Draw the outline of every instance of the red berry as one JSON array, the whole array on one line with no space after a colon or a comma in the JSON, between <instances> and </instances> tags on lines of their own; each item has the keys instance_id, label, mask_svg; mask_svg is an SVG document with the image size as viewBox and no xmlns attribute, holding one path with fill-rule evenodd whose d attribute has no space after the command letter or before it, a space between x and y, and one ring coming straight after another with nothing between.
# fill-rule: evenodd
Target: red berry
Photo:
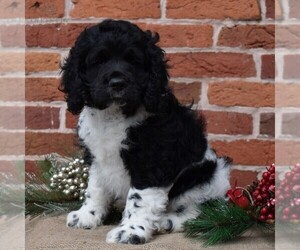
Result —
<instances>
[{"instance_id":1,"label":"red berry","mask_svg":"<svg viewBox=\"0 0 300 250\"><path fill-rule=\"evenodd\" d=\"M272 173L269 178L269 182L271 182L275 181L275 173Z\"/></svg>"},{"instance_id":2,"label":"red berry","mask_svg":"<svg viewBox=\"0 0 300 250\"><path fill-rule=\"evenodd\" d=\"M296 164L294 168L293 169L294 172L299 173L300 171L300 164Z\"/></svg>"},{"instance_id":3,"label":"red berry","mask_svg":"<svg viewBox=\"0 0 300 250\"><path fill-rule=\"evenodd\" d=\"M261 191L263 192L261 193L266 193L268 189L267 186L264 186Z\"/></svg>"},{"instance_id":4,"label":"red berry","mask_svg":"<svg viewBox=\"0 0 300 250\"><path fill-rule=\"evenodd\" d=\"M284 192L286 193L290 193L291 189L288 185L287 187L284 188Z\"/></svg>"},{"instance_id":5,"label":"red berry","mask_svg":"<svg viewBox=\"0 0 300 250\"><path fill-rule=\"evenodd\" d=\"M275 191L275 185L270 185L269 190L270 191L274 193Z\"/></svg>"},{"instance_id":6,"label":"red berry","mask_svg":"<svg viewBox=\"0 0 300 250\"><path fill-rule=\"evenodd\" d=\"M287 193L283 196L285 196L285 199L290 199L291 198L291 194L289 193Z\"/></svg>"},{"instance_id":7,"label":"red berry","mask_svg":"<svg viewBox=\"0 0 300 250\"><path fill-rule=\"evenodd\" d=\"M272 206L275 206L275 197L274 199L270 199L270 202Z\"/></svg>"},{"instance_id":8,"label":"red berry","mask_svg":"<svg viewBox=\"0 0 300 250\"><path fill-rule=\"evenodd\" d=\"M256 200L260 202L261 200L262 202L262 196L260 195L259 194L256 198Z\"/></svg>"},{"instance_id":9,"label":"red berry","mask_svg":"<svg viewBox=\"0 0 300 250\"><path fill-rule=\"evenodd\" d=\"M268 214L267 217L267 219L274 219L275 218L274 214Z\"/></svg>"},{"instance_id":10,"label":"red berry","mask_svg":"<svg viewBox=\"0 0 300 250\"><path fill-rule=\"evenodd\" d=\"M295 197L294 202L296 206L300 206L300 198L296 198Z\"/></svg>"},{"instance_id":11,"label":"red berry","mask_svg":"<svg viewBox=\"0 0 300 250\"><path fill-rule=\"evenodd\" d=\"M287 216L289 215L291 211L289 207L286 207L285 209L284 207L283 214Z\"/></svg>"},{"instance_id":12,"label":"red berry","mask_svg":"<svg viewBox=\"0 0 300 250\"><path fill-rule=\"evenodd\" d=\"M277 198L279 202L283 202L285 199L283 195L281 195Z\"/></svg>"},{"instance_id":13,"label":"red berry","mask_svg":"<svg viewBox=\"0 0 300 250\"><path fill-rule=\"evenodd\" d=\"M285 179L287 180L291 180L293 176L294 175L290 172L286 172L285 175Z\"/></svg>"},{"instance_id":14,"label":"red berry","mask_svg":"<svg viewBox=\"0 0 300 250\"><path fill-rule=\"evenodd\" d=\"M255 190L252 194L253 197L255 197L261 193L257 190Z\"/></svg>"},{"instance_id":15,"label":"red berry","mask_svg":"<svg viewBox=\"0 0 300 250\"><path fill-rule=\"evenodd\" d=\"M260 210L260 214L263 215L267 214L268 210L266 207L264 207Z\"/></svg>"},{"instance_id":16,"label":"red berry","mask_svg":"<svg viewBox=\"0 0 300 250\"><path fill-rule=\"evenodd\" d=\"M262 221L265 221L266 220L266 216L264 215L260 215L259 219Z\"/></svg>"},{"instance_id":17,"label":"red berry","mask_svg":"<svg viewBox=\"0 0 300 250\"><path fill-rule=\"evenodd\" d=\"M300 185L296 185L293 187L293 191L298 192L296 193L300 193Z\"/></svg>"},{"instance_id":18,"label":"red berry","mask_svg":"<svg viewBox=\"0 0 300 250\"><path fill-rule=\"evenodd\" d=\"M299 219L299 215L297 214L293 214L289 217L294 220L295 220Z\"/></svg>"},{"instance_id":19,"label":"red berry","mask_svg":"<svg viewBox=\"0 0 300 250\"><path fill-rule=\"evenodd\" d=\"M296 173L293 177L292 180L293 182L296 181L300 180L300 173Z\"/></svg>"},{"instance_id":20,"label":"red berry","mask_svg":"<svg viewBox=\"0 0 300 250\"><path fill-rule=\"evenodd\" d=\"M266 180L269 178L270 174L268 172L265 172L262 174L262 178Z\"/></svg>"},{"instance_id":21,"label":"red berry","mask_svg":"<svg viewBox=\"0 0 300 250\"><path fill-rule=\"evenodd\" d=\"M288 216L287 215L283 215L281 219L283 221L288 221Z\"/></svg>"}]
</instances>

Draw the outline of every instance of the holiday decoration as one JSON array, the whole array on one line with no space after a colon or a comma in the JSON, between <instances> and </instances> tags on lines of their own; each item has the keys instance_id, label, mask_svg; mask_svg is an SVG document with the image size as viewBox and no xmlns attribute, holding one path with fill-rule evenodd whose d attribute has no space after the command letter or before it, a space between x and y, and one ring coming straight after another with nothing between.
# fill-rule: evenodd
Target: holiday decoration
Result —
<instances>
[{"instance_id":1,"label":"holiday decoration","mask_svg":"<svg viewBox=\"0 0 300 250\"><path fill-rule=\"evenodd\" d=\"M251 196L251 195L247 189L241 187L237 187L237 181L236 181L234 186L232 189L228 190L227 195L232 202L238 206L244 209L247 209L250 205L250 201L253 206L253 200Z\"/></svg>"},{"instance_id":2,"label":"holiday decoration","mask_svg":"<svg viewBox=\"0 0 300 250\"><path fill-rule=\"evenodd\" d=\"M275 166L273 163L262 175L262 179L258 182L254 182L254 183L245 188L241 187L237 187L237 183L227 192L228 202L222 199L222 200L209 201L203 204L199 205L199 216L195 219L187 221L184 225L186 236L204 241L204 245L213 245L221 242L225 242L236 238L254 226L260 227L264 231L274 231L275 219Z\"/></svg>"},{"instance_id":3,"label":"holiday decoration","mask_svg":"<svg viewBox=\"0 0 300 250\"><path fill-rule=\"evenodd\" d=\"M88 174L89 168L84 164L84 160L77 158L67 164L62 164L53 171L57 171L53 175L50 180L51 181L50 186L52 188L57 188L63 191L64 194L68 195L72 195L75 199L79 198L80 201L84 200L84 196L87 185Z\"/></svg>"},{"instance_id":4,"label":"holiday decoration","mask_svg":"<svg viewBox=\"0 0 300 250\"><path fill-rule=\"evenodd\" d=\"M271 224L275 219L275 166L273 163L267 170L267 171L262 173L262 178L259 183L254 183L250 189L253 190L252 195L254 203L255 206L259 208L259 215L258 219L262 221L269 221Z\"/></svg>"},{"instance_id":5,"label":"holiday decoration","mask_svg":"<svg viewBox=\"0 0 300 250\"><path fill-rule=\"evenodd\" d=\"M62 157L62 156L55 154L50 154L44 161L39 161L38 165L41 170L41 175L30 173L26 173L26 183L25 196L26 198L25 215L32 217L39 215L57 215L79 209L84 201L84 195L88 179L88 169L80 155L73 158ZM109 216L105 219L104 224L115 224L121 220L121 212L112 206Z\"/></svg>"},{"instance_id":6,"label":"holiday decoration","mask_svg":"<svg viewBox=\"0 0 300 250\"><path fill-rule=\"evenodd\" d=\"M276 214L278 219L280 223L290 223L299 224L300 212L300 164L296 164L292 169L284 174L283 180L281 180L276 191L276 197L277 205Z\"/></svg>"},{"instance_id":7,"label":"holiday decoration","mask_svg":"<svg viewBox=\"0 0 300 250\"><path fill-rule=\"evenodd\" d=\"M204 245L211 245L235 239L254 226L258 226L265 231L269 231L274 229L275 219L274 213L275 199L275 165L273 164L262 175L262 179L246 187L238 187L236 182L234 186L227 192L228 199L212 200L199 205L199 214L197 218L192 220L187 221L184 225L184 229L186 236L195 238L204 241ZM42 214L51 215L56 215L62 213L66 213L80 208L84 198L84 194L88 179L88 168L80 156L73 158L62 157L58 155L52 154L43 161L39 163L41 171L41 175L26 173L26 215L34 216ZM289 196L293 201L293 206L283 208L282 213L288 214L290 219L296 219L294 208L300 206L299 201L299 185L289 186L288 183L296 183L298 176L294 177L296 173L300 173L300 164L293 169L293 174L285 174L295 182L284 182L284 186L280 189L283 196L289 193L287 187L298 196ZM121 217L121 212L114 208L112 208L108 217L104 223L109 224L120 222Z\"/></svg>"}]
</instances>

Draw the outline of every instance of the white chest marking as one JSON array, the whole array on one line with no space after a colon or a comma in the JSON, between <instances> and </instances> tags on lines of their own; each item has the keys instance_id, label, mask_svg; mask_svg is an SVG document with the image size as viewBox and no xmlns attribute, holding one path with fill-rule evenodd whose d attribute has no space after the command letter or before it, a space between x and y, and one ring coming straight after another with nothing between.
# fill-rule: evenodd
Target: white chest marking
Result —
<instances>
[{"instance_id":1,"label":"white chest marking","mask_svg":"<svg viewBox=\"0 0 300 250\"><path fill-rule=\"evenodd\" d=\"M95 183L91 184L97 186L101 185L103 187L114 196L120 198L125 199L127 195L130 185L130 177L126 169L120 156L120 151L122 147L122 142L126 137L126 129L137 124L143 120L148 116L148 113L143 110L138 110L135 116L127 118L123 116L120 110L117 106L113 105L105 110L98 110L93 108L85 107L80 116L79 121L79 127L78 132L80 137L89 149L94 158L90 173L95 178Z\"/></svg>"}]
</instances>

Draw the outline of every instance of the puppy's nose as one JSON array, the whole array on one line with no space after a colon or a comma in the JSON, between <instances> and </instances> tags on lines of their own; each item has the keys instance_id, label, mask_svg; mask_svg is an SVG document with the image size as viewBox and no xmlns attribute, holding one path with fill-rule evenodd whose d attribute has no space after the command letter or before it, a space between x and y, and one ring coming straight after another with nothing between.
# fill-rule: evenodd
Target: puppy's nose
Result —
<instances>
[{"instance_id":1,"label":"puppy's nose","mask_svg":"<svg viewBox=\"0 0 300 250\"><path fill-rule=\"evenodd\" d=\"M112 90L116 91L120 91L124 89L126 87L126 83L124 79L120 78L112 78L109 82L109 86Z\"/></svg>"}]
</instances>

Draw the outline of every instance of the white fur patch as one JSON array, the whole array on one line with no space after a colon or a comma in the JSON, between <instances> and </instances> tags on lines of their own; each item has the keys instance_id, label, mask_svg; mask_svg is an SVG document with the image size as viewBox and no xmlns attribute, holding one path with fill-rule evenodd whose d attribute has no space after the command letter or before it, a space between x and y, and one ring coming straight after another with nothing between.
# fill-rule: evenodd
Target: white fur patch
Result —
<instances>
[{"instance_id":1,"label":"white fur patch","mask_svg":"<svg viewBox=\"0 0 300 250\"><path fill-rule=\"evenodd\" d=\"M94 158L89 173L89 180L87 190L90 197L85 200L86 204L75 213L79 218L77 225L74 222L74 212L70 213L67 219L67 225L75 227L86 227L86 225L92 225L93 228L100 224L98 217L102 219L107 213L107 209L110 203L116 199L120 206L124 206L130 185L130 177L124 166L120 155L120 151L122 147L122 142L126 137L126 129L145 119L149 115L142 108L134 116L127 118L123 116L119 107L115 105L111 105L110 107L104 110L100 110L88 107L85 107L80 116L78 126L78 134L90 151ZM89 222L94 218L90 216L90 211L95 211L96 215L94 223Z\"/></svg>"},{"instance_id":2,"label":"white fur patch","mask_svg":"<svg viewBox=\"0 0 300 250\"><path fill-rule=\"evenodd\" d=\"M138 244L148 242L151 238L154 231L159 231L160 225L161 217L165 210L168 202L168 192L170 188L149 188L142 190L131 188L129 192L126 205L121 224L116 228L112 230L108 233L106 241L109 243L125 243Z\"/></svg>"}]
</instances>

